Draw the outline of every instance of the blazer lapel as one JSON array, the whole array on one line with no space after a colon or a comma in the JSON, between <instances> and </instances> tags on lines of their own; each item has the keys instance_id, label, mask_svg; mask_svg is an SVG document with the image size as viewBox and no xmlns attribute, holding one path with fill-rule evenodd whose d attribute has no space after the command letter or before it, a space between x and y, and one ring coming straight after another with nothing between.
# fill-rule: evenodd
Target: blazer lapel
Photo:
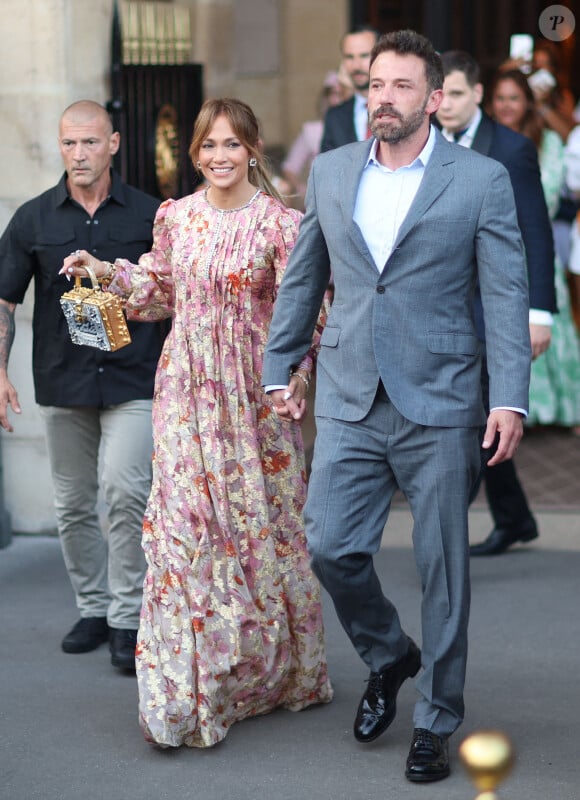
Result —
<instances>
[{"instance_id":1,"label":"blazer lapel","mask_svg":"<svg viewBox=\"0 0 580 800\"><path fill-rule=\"evenodd\" d=\"M483 114L471 146L471 149L481 154L488 156L491 150L494 132L494 122L485 114Z\"/></svg>"},{"instance_id":2,"label":"blazer lapel","mask_svg":"<svg viewBox=\"0 0 580 800\"><path fill-rule=\"evenodd\" d=\"M453 178L453 170L448 167L454 163L454 146L447 142L442 135L438 133L435 146L428 164L425 170L419 189L399 230L394 246L394 250L399 247L403 240L431 206Z\"/></svg>"},{"instance_id":3,"label":"blazer lapel","mask_svg":"<svg viewBox=\"0 0 580 800\"><path fill-rule=\"evenodd\" d=\"M346 161L338 177L341 188L341 205L344 223L344 227L361 253L370 263L376 271L376 266L359 227L353 220L359 183L365 165L372 145L372 138L366 142L362 143L359 149L353 153L353 157Z\"/></svg>"}]
</instances>

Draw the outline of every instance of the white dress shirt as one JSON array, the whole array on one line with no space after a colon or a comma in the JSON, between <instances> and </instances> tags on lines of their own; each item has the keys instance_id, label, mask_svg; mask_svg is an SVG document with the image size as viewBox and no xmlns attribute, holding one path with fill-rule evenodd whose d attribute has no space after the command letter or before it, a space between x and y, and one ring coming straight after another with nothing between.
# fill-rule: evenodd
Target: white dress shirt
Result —
<instances>
[{"instance_id":1,"label":"white dress shirt","mask_svg":"<svg viewBox=\"0 0 580 800\"><path fill-rule=\"evenodd\" d=\"M367 138L368 120L367 98L359 94L354 93L354 119L353 117L354 126L358 141L363 141Z\"/></svg>"},{"instance_id":2,"label":"white dress shirt","mask_svg":"<svg viewBox=\"0 0 580 800\"><path fill-rule=\"evenodd\" d=\"M455 134L444 128L442 130L442 134L448 141L455 142L465 147L471 148L476 133L482 118L481 108L477 107L475 114L467 127L463 132L459 139L455 139Z\"/></svg>"},{"instance_id":3,"label":"white dress shirt","mask_svg":"<svg viewBox=\"0 0 580 800\"><path fill-rule=\"evenodd\" d=\"M359 227L379 272L381 272L392 251L400 227L407 214L421 183L425 168L433 151L435 140L435 128L431 126L428 139L420 154L408 165L392 170L379 163L376 156L378 141L374 140L360 180L353 217L354 221Z\"/></svg>"}]
</instances>

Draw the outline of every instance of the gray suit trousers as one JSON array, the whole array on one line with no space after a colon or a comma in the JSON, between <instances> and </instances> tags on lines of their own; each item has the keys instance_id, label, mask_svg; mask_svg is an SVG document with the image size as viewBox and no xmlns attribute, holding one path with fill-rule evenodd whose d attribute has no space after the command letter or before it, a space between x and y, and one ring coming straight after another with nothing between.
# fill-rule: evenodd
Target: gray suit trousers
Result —
<instances>
[{"instance_id":1,"label":"gray suit trousers","mask_svg":"<svg viewBox=\"0 0 580 800\"><path fill-rule=\"evenodd\" d=\"M420 696L415 708L414 725L444 736L452 734L464 717L463 693L467 653L467 633L470 599L468 539L468 503L470 490L480 470L480 432L478 427L459 428L425 427L406 420L390 402L381 384L369 414L360 422L348 422L326 417L316 417L317 435L305 514L306 530L313 569L332 599L341 623L363 661L373 671L380 671L405 655L407 644L396 609L383 593L372 559L379 548L393 495L398 485L408 499L414 520L413 539L415 558L422 588L422 667L415 684Z\"/></svg>"}]
</instances>

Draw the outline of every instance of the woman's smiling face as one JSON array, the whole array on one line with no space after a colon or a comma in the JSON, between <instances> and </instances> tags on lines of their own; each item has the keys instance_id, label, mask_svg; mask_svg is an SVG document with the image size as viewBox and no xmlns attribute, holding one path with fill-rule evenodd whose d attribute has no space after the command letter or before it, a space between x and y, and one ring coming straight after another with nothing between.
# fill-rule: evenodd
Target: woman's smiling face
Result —
<instances>
[{"instance_id":1,"label":"woman's smiling face","mask_svg":"<svg viewBox=\"0 0 580 800\"><path fill-rule=\"evenodd\" d=\"M215 122L202 143L199 152L200 168L204 178L208 184L222 191L245 187L248 182L248 165L250 154L234 131L228 118L224 114L216 117Z\"/></svg>"},{"instance_id":2,"label":"woman's smiling face","mask_svg":"<svg viewBox=\"0 0 580 800\"><path fill-rule=\"evenodd\" d=\"M527 110L528 105L528 101L522 89L511 78L497 82L491 101L492 114L498 122L516 131L519 131Z\"/></svg>"}]
</instances>

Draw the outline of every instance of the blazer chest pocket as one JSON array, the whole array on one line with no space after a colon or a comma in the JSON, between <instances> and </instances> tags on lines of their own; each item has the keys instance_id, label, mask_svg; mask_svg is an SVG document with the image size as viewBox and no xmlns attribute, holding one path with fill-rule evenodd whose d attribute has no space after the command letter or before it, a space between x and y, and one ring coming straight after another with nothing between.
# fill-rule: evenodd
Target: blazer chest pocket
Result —
<instances>
[{"instance_id":1,"label":"blazer chest pocket","mask_svg":"<svg viewBox=\"0 0 580 800\"><path fill-rule=\"evenodd\" d=\"M330 347L335 347L338 345L340 334L340 328L336 327L330 327L326 326L323 330L320 341L321 346Z\"/></svg>"},{"instance_id":2,"label":"blazer chest pocket","mask_svg":"<svg viewBox=\"0 0 580 800\"><path fill-rule=\"evenodd\" d=\"M471 333L437 332L428 332L427 337L427 345L430 352L437 354L453 354L476 355L479 353L480 346L476 335Z\"/></svg>"}]
</instances>

